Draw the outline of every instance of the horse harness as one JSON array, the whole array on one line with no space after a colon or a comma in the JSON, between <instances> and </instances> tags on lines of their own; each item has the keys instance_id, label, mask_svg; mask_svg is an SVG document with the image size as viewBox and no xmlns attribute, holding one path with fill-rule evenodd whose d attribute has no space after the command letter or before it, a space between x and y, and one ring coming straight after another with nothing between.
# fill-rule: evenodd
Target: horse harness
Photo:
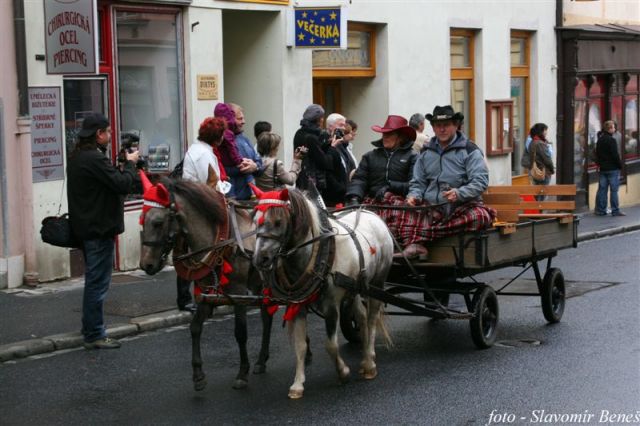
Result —
<instances>
[{"instance_id":1,"label":"horse harness","mask_svg":"<svg viewBox=\"0 0 640 426\"><path fill-rule=\"evenodd\" d=\"M291 256L299 249L308 245L314 244L307 267L299 278L292 283L282 262L278 262L274 272L266 281L271 289L271 299L276 300L284 300L288 303L295 304L309 303L324 287L328 276L332 274L336 285L361 294L364 290L364 257L361 245L353 229L347 224L334 217L335 222L345 229L354 242L358 253L359 267L359 273L356 280L339 272L331 273L331 268L335 259L336 246L335 241L336 232L332 230L327 211L321 210L320 217L321 230L320 234L286 251L284 242L288 241L291 236L291 231L281 237L274 236L266 233L257 233L258 237L273 239L281 241L281 250L276 256L284 258Z\"/></svg>"}]
</instances>

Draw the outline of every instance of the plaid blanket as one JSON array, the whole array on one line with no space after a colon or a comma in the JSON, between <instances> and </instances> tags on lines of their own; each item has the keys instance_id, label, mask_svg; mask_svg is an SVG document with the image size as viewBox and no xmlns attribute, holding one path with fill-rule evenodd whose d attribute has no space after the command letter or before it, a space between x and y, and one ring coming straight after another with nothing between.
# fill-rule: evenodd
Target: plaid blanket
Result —
<instances>
[{"instance_id":1,"label":"plaid blanket","mask_svg":"<svg viewBox=\"0 0 640 426\"><path fill-rule=\"evenodd\" d=\"M497 212L492 208L486 206L480 201L471 201L457 206L453 211L446 211L453 206L435 206L431 208L422 210L388 209L380 209L376 212L387 224L392 234L403 247L409 244L426 242L456 234L460 232L480 230L490 227L496 216ZM383 201L377 201L371 198L365 198L362 204L368 204L395 207L406 207L405 198L391 193L386 193Z\"/></svg>"}]
</instances>

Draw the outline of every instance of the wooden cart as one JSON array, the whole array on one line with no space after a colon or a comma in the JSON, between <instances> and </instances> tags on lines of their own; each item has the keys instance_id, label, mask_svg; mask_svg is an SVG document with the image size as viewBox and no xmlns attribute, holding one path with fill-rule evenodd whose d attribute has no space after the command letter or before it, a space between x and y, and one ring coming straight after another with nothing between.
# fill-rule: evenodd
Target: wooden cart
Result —
<instances>
[{"instance_id":1,"label":"wooden cart","mask_svg":"<svg viewBox=\"0 0 640 426\"><path fill-rule=\"evenodd\" d=\"M519 201L524 192L549 192L552 187L528 187L511 192L504 189L513 187L497 187L497 194L516 194L515 198L500 196L493 198L501 201L499 215L506 216L515 213L518 221L501 223L490 229L471 233L463 233L433 242L428 246L429 254L428 262L409 262L403 259L394 263L384 289L368 288L366 294L401 310L386 309L389 315L415 315L441 319L469 320L472 340L478 348L489 348L495 341L499 315L498 296L540 296L544 318L552 324L561 320L564 311L566 290L563 275L560 269L551 266L552 260L562 248L577 247L578 218L572 213L548 212L556 207L571 208L571 201ZM481 273L513 266L521 268L515 277L497 290L473 277ZM351 307L346 304L342 307L341 328L348 341L359 342L359 331L351 313ZM510 291L510 285L529 269L533 269L537 286L528 292ZM461 294L466 304L463 309L448 307L450 294ZM564 188L551 189L556 195L563 196L560 192L575 194L575 186L569 185ZM531 213L531 209L536 207L546 212ZM542 272L540 265L544 260L547 264Z\"/></svg>"}]
</instances>

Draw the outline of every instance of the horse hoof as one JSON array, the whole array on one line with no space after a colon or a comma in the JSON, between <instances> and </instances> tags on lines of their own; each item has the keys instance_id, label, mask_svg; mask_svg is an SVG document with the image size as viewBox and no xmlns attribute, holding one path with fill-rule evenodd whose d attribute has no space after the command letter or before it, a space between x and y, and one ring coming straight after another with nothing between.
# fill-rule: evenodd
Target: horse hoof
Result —
<instances>
[{"instance_id":1,"label":"horse hoof","mask_svg":"<svg viewBox=\"0 0 640 426\"><path fill-rule=\"evenodd\" d=\"M253 371L253 374L257 375L260 374L264 374L266 371L266 365L255 364Z\"/></svg>"},{"instance_id":2,"label":"horse hoof","mask_svg":"<svg viewBox=\"0 0 640 426\"><path fill-rule=\"evenodd\" d=\"M202 391L206 388L207 384L207 380L203 378L204 379L195 380L194 383L194 390L200 392L198 391Z\"/></svg>"},{"instance_id":3,"label":"horse hoof","mask_svg":"<svg viewBox=\"0 0 640 426\"><path fill-rule=\"evenodd\" d=\"M303 397L303 394L304 390L296 390L290 389L288 395L289 398L292 399L299 399Z\"/></svg>"},{"instance_id":4,"label":"horse hoof","mask_svg":"<svg viewBox=\"0 0 640 426\"><path fill-rule=\"evenodd\" d=\"M377 368L374 367L374 368L363 370L362 375L364 379L369 380L376 378L377 374Z\"/></svg>"},{"instance_id":5,"label":"horse hoof","mask_svg":"<svg viewBox=\"0 0 640 426\"><path fill-rule=\"evenodd\" d=\"M340 382L344 384L345 383L349 381L350 371L350 369L349 368L345 366L342 370L338 372Z\"/></svg>"},{"instance_id":6,"label":"horse hoof","mask_svg":"<svg viewBox=\"0 0 640 426\"><path fill-rule=\"evenodd\" d=\"M236 379L233 385L233 389L243 389L247 388L248 384L249 383L245 380L241 379Z\"/></svg>"}]
</instances>

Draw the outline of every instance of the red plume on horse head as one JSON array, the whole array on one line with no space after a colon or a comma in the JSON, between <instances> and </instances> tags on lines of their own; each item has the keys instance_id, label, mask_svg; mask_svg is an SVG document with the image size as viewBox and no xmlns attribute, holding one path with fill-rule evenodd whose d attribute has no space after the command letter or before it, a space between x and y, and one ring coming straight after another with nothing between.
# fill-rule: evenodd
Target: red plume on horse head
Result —
<instances>
[{"instance_id":1,"label":"red plume on horse head","mask_svg":"<svg viewBox=\"0 0 640 426\"><path fill-rule=\"evenodd\" d=\"M256 186L252 182L248 184L256 196L260 200L274 200L289 201L289 196L288 189L270 191L266 192L261 190Z\"/></svg>"},{"instance_id":2,"label":"red plume on horse head","mask_svg":"<svg viewBox=\"0 0 640 426\"><path fill-rule=\"evenodd\" d=\"M142 212L140 218L140 224L144 226L144 219L146 212L152 208L166 208L170 206L170 194L166 187L161 183L154 185L151 183L144 171L140 170L139 173L142 183L143 189L143 198L144 202Z\"/></svg>"}]
</instances>

